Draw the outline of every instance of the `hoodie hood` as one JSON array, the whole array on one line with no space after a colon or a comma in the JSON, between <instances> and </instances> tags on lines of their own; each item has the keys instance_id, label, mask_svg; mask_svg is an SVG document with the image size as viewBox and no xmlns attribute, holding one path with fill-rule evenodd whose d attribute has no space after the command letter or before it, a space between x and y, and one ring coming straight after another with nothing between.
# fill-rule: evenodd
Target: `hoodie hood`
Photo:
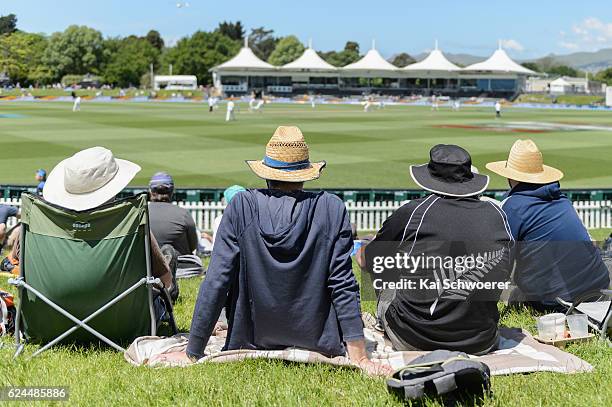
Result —
<instances>
[{"instance_id":1,"label":"hoodie hood","mask_svg":"<svg viewBox=\"0 0 612 407\"><path fill-rule=\"evenodd\" d=\"M261 236L267 247L283 251L293 251L300 250L308 236L314 207L317 199L312 199L313 194L300 191L288 193L283 191L266 189L268 190L252 190L256 200L256 214Z\"/></svg>"},{"instance_id":2,"label":"hoodie hood","mask_svg":"<svg viewBox=\"0 0 612 407\"><path fill-rule=\"evenodd\" d=\"M557 200L565 196L561 191L559 182L554 182L547 184L538 184L520 183L513 188L507 193L507 197L515 195L519 195L535 197L545 201L550 201Z\"/></svg>"}]
</instances>

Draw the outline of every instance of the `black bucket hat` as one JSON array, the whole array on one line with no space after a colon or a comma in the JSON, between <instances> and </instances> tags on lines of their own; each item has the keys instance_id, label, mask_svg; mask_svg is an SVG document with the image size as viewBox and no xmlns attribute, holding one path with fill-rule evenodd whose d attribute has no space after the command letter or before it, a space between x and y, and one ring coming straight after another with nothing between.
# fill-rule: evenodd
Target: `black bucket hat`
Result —
<instances>
[{"instance_id":1,"label":"black bucket hat","mask_svg":"<svg viewBox=\"0 0 612 407\"><path fill-rule=\"evenodd\" d=\"M489 177L485 175L481 175L472 171L472 166L471 157L467 151L459 146L439 144L433 147L430 151L430 159L429 163L420 165L413 165L409 168L413 179L421 188L438 194L455 197L465 197L477 195L483 192L487 188L489 181Z\"/></svg>"}]
</instances>

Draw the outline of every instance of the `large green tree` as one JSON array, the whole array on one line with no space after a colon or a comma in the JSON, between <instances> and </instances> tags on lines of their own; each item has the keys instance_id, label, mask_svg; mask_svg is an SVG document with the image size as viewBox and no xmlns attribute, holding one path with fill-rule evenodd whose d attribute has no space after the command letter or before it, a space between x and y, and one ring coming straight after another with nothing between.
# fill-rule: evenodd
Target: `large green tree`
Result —
<instances>
[{"instance_id":1,"label":"large green tree","mask_svg":"<svg viewBox=\"0 0 612 407\"><path fill-rule=\"evenodd\" d=\"M244 37L245 31L240 21L234 22L228 22L224 21L218 25L217 31L221 34L226 36L233 40L242 41Z\"/></svg>"},{"instance_id":2,"label":"large green tree","mask_svg":"<svg viewBox=\"0 0 612 407\"><path fill-rule=\"evenodd\" d=\"M394 65L401 68L416 62L416 60L411 56L407 53L404 52L399 54L395 55L391 62Z\"/></svg>"},{"instance_id":3,"label":"large green tree","mask_svg":"<svg viewBox=\"0 0 612 407\"><path fill-rule=\"evenodd\" d=\"M0 69L6 70L9 76L14 82L18 82L23 85L43 83L44 84L50 82L51 78L50 70L42 61L42 55L47 45L47 39L42 35L17 31L9 35L0 35Z\"/></svg>"},{"instance_id":4,"label":"large green tree","mask_svg":"<svg viewBox=\"0 0 612 407\"><path fill-rule=\"evenodd\" d=\"M604 70L598 72L595 76L595 80L603 82L607 84L608 86L612 86L612 67L611 67Z\"/></svg>"},{"instance_id":5,"label":"large green tree","mask_svg":"<svg viewBox=\"0 0 612 407\"><path fill-rule=\"evenodd\" d=\"M279 39L273 36L274 30L267 30L263 27L259 27L251 30L249 37L249 44L254 53L260 58L265 61L267 61L274 50Z\"/></svg>"},{"instance_id":6,"label":"large green tree","mask_svg":"<svg viewBox=\"0 0 612 407\"><path fill-rule=\"evenodd\" d=\"M111 54L108 61L105 66L103 73L104 82L117 85L121 87L136 86L140 84L142 75L149 71L150 64L153 63L156 68L159 62L160 51L145 38L131 36L126 38L118 40L110 40L107 46Z\"/></svg>"},{"instance_id":7,"label":"large green tree","mask_svg":"<svg viewBox=\"0 0 612 407\"><path fill-rule=\"evenodd\" d=\"M159 32L155 30L151 30L146 34L145 38L152 46L161 51L164 47L164 41Z\"/></svg>"},{"instance_id":8,"label":"large green tree","mask_svg":"<svg viewBox=\"0 0 612 407\"><path fill-rule=\"evenodd\" d=\"M525 62L521 64L521 65L526 68L536 72L540 72L541 71L541 67L535 62Z\"/></svg>"},{"instance_id":9,"label":"large green tree","mask_svg":"<svg viewBox=\"0 0 612 407\"><path fill-rule=\"evenodd\" d=\"M583 73L576 69L572 67L564 65L556 65L546 69L546 71L545 72L550 74L564 76L574 77L583 76Z\"/></svg>"},{"instance_id":10,"label":"large green tree","mask_svg":"<svg viewBox=\"0 0 612 407\"><path fill-rule=\"evenodd\" d=\"M212 78L209 69L227 60L236 55L240 48L240 43L229 38L216 31L211 33L209 32L198 31L191 36L183 38L177 42L176 46L167 50L163 57L163 65L167 67L168 63L173 65L173 73L177 74L196 75L200 84L208 84L212 83Z\"/></svg>"},{"instance_id":11,"label":"large green tree","mask_svg":"<svg viewBox=\"0 0 612 407\"><path fill-rule=\"evenodd\" d=\"M291 35L283 38L278 42L274 50L269 57L268 62L274 65L280 66L288 63L293 61L303 54L305 48L301 42L295 36Z\"/></svg>"},{"instance_id":12,"label":"large green tree","mask_svg":"<svg viewBox=\"0 0 612 407\"><path fill-rule=\"evenodd\" d=\"M92 73L99 74L105 59L104 50L104 42L101 33L95 29L84 26L71 25L65 31L53 33L49 39L49 43L43 55L43 61L51 68L54 79L58 79L67 74L81 74Z\"/></svg>"},{"instance_id":13,"label":"large green tree","mask_svg":"<svg viewBox=\"0 0 612 407\"><path fill-rule=\"evenodd\" d=\"M0 35L5 34L10 34L16 31L17 29L17 18L15 14L9 14L5 16L0 16Z\"/></svg>"},{"instance_id":14,"label":"large green tree","mask_svg":"<svg viewBox=\"0 0 612 407\"><path fill-rule=\"evenodd\" d=\"M321 57L334 66L341 67L357 61L360 57L359 50L359 44L353 41L348 41L345 46L343 50L339 52L335 51L324 52L320 53Z\"/></svg>"}]
</instances>

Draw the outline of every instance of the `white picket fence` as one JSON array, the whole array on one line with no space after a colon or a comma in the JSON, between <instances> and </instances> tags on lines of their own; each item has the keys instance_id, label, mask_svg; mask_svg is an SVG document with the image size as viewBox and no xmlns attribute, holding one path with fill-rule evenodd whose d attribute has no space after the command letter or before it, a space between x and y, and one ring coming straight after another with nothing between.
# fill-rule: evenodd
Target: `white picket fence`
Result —
<instances>
[{"instance_id":1,"label":"white picket fence","mask_svg":"<svg viewBox=\"0 0 612 407\"><path fill-rule=\"evenodd\" d=\"M388 217L405 202L396 202L392 201L382 202L349 202L345 203L349 214L350 222L356 224L358 231L371 231L378 230L384 221ZM581 220L588 229L605 228L612 228L612 201L580 201L573 204ZM225 207L222 202L177 202L178 206L188 209L191 213L199 230L208 231L212 230L212 225L215 218L222 213ZM6 199L0 198L0 204L20 206L20 199ZM9 228L17 221L9 218Z\"/></svg>"}]
</instances>

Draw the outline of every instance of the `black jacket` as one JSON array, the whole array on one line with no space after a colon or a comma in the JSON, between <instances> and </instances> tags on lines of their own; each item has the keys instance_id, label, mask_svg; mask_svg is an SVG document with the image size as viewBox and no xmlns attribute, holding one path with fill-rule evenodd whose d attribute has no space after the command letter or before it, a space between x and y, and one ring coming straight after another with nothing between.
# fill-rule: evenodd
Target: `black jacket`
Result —
<instances>
[{"instance_id":1,"label":"black jacket","mask_svg":"<svg viewBox=\"0 0 612 407\"><path fill-rule=\"evenodd\" d=\"M424 198L413 200L401 207L386 220L374 242L396 242L400 252L410 251L412 255L461 257L488 253L491 260L484 273L477 273L470 278L480 281L498 281L508 279L511 269L511 248L513 240L504 212L493 202L482 201L475 197L455 198L432 194ZM496 305L501 290L462 292L410 290L397 290L395 299L388 308L385 316L389 328L406 342L421 350L447 349L476 353L491 348L497 342L499 313ZM447 278L451 279L466 278L469 274L457 274L456 270L440 270L436 264L428 267L422 267L415 273L422 278Z\"/></svg>"}]
</instances>

